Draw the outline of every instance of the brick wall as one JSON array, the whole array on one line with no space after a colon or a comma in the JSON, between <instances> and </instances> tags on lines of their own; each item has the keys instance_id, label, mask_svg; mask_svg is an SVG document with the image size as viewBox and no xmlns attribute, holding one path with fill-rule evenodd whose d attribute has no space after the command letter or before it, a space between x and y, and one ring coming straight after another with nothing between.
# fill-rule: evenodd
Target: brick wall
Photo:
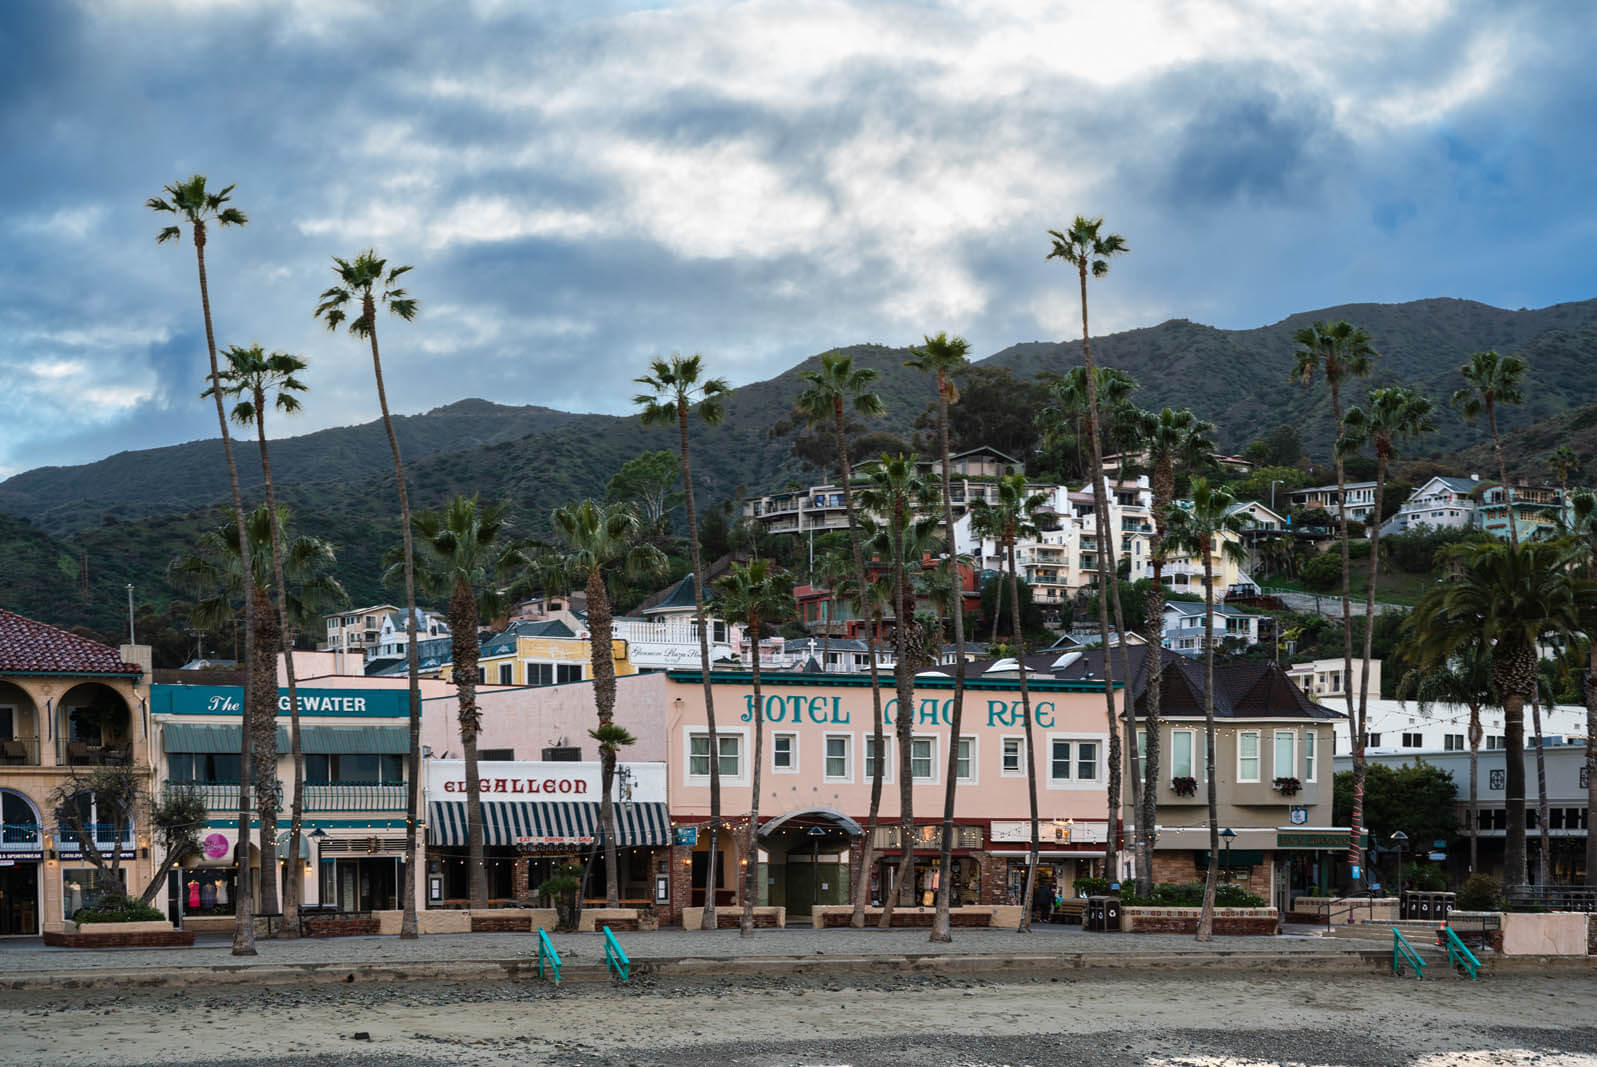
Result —
<instances>
[{"instance_id":1,"label":"brick wall","mask_svg":"<svg viewBox=\"0 0 1597 1067\"><path fill-rule=\"evenodd\" d=\"M194 932L175 930L119 933L72 933L46 931L43 935L43 942L46 946L88 948L193 946Z\"/></svg>"},{"instance_id":2,"label":"brick wall","mask_svg":"<svg viewBox=\"0 0 1597 1067\"><path fill-rule=\"evenodd\" d=\"M380 921L376 919L309 918L304 921L304 936L318 938L345 936L375 936L379 934Z\"/></svg>"},{"instance_id":3,"label":"brick wall","mask_svg":"<svg viewBox=\"0 0 1597 1067\"><path fill-rule=\"evenodd\" d=\"M1135 933L1163 933L1196 934L1201 909L1191 908L1147 909L1136 908L1124 912L1131 924L1129 931ZM1215 935L1274 935L1278 929L1278 918L1273 909L1216 909L1213 926Z\"/></svg>"},{"instance_id":4,"label":"brick wall","mask_svg":"<svg viewBox=\"0 0 1597 1067\"><path fill-rule=\"evenodd\" d=\"M483 932L531 932L531 914L524 909L497 914L473 914L471 918L471 929L472 933Z\"/></svg>"},{"instance_id":5,"label":"brick wall","mask_svg":"<svg viewBox=\"0 0 1597 1067\"><path fill-rule=\"evenodd\" d=\"M1202 882L1206 877L1206 869L1199 867L1191 851L1175 851L1165 852L1156 850L1154 854L1153 879L1155 883L1185 883ZM1233 883L1244 884L1249 891L1269 900L1272 892L1272 854L1266 853L1265 862L1250 869L1237 868L1230 871Z\"/></svg>"}]
</instances>

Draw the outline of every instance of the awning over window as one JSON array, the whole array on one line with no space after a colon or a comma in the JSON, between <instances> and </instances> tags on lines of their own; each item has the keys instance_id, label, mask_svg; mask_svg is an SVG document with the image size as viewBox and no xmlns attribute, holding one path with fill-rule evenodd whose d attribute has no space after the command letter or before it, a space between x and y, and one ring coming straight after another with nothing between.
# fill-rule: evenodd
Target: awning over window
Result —
<instances>
[{"instance_id":1,"label":"awning over window","mask_svg":"<svg viewBox=\"0 0 1597 1067\"><path fill-rule=\"evenodd\" d=\"M404 754L409 752L408 727L399 726L346 727L314 725L301 727L302 750L309 754ZM166 753L238 753L241 739L239 726L226 724L167 723L164 728L163 747ZM279 756L290 752L289 728L280 724L276 729L276 749Z\"/></svg>"},{"instance_id":2,"label":"awning over window","mask_svg":"<svg viewBox=\"0 0 1597 1067\"><path fill-rule=\"evenodd\" d=\"M550 801L512 802L483 801L484 845L491 846L589 844L597 838L601 824L599 803ZM616 803L619 847L662 847L670 843L669 820L665 803ZM467 845L466 801L435 801L428 805L428 843L438 846L458 847Z\"/></svg>"}]
</instances>

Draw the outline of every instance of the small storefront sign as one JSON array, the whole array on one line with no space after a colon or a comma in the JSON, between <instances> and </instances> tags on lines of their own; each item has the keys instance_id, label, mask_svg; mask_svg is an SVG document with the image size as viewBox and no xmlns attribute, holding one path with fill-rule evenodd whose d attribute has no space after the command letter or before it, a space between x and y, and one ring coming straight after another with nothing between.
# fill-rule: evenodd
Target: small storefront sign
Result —
<instances>
[{"instance_id":1,"label":"small storefront sign","mask_svg":"<svg viewBox=\"0 0 1597 1067\"><path fill-rule=\"evenodd\" d=\"M694 826L673 828L673 844L688 847L696 847L698 838L698 828Z\"/></svg>"}]
</instances>

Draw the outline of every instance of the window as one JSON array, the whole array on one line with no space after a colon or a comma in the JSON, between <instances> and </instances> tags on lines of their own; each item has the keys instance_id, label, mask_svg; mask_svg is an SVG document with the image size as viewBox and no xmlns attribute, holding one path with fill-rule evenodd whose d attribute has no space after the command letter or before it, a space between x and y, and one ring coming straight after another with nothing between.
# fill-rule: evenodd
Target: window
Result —
<instances>
[{"instance_id":1,"label":"window","mask_svg":"<svg viewBox=\"0 0 1597 1067\"><path fill-rule=\"evenodd\" d=\"M1195 778L1194 759L1194 745L1195 733L1191 730L1171 730L1170 773L1172 778L1184 777Z\"/></svg>"},{"instance_id":2,"label":"window","mask_svg":"<svg viewBox=\"0 0 1597 1067\"><path fill-rule=\"evenodd\" d=\"M506 662L499 665L498 670L499 685L509 685L513 684L513 663Z\"/></svg>"},{"instance_id":3,"label":"window","mask_svg":"<svg viewBox=\"0 0 1597 1067\"><path fill-rule=\"evenodd\" d=\"M911 738L911 778L916 781L935 781L935 739L927 737Z\"/></svg>"},{"instance_id":4,"label":"window","mask_svg":"<svg viewBox=\"0 0 1597 1067\"><path fill-rule=\"evenodd\" d=\"M1024 759L1024 737L1004 737L1002 741L1002 760L1001 769L1003 774L1007 776L1021 775L1025 774Z\"/></svg>"},{"instance_id":5,"label":"window","mask_svg":"<svg viewBox=\"0 0 1597 1067\"><path fill-rule=\"evenodd\" d=\"M1138 729L1137 734L1137 741L1135 771L1137 781L1142 782L1146 780L1145 768L1147 752L1147 734L1145 730Z\"/></svg>"},{"instance_id":6,"label":"window","mask_svg":"<svg viewBox=\"0 0 1597 1067\"><path fill-rule=\"evenodd\" d=\"M1053 739L1051 743L1049 771L1051 781L1075 781L1092 782L1098 780L1098 743L1093 741L1069 739Z\"/></svg>"},{"instance_id":7,"label":"window","mask_svg":"<svg viewBox=\"0 0 1597 1067\"><path fill-rule=\"evenodd\" d=\"M477 672L477 678L478 684L486 684L486 668L482 666L479 666Z\"/></svg>"},{"instance_id":8,"label":"window","mask_svg":"<svg viewBox=\"0 0 1597 1067\"><path fill-rule=\"evenodd\" d=\"M484 748L479 750L478 757L480 761L489 762L509 762L515 759L513 748Z\"/></svg>"},{"instance_id":9,"label":"window","mask_svg":"<svg viewBox=\"0 0 1597 1067\"><path fill-rule=\"evenodd\" d=\"M874 781L876 770L876 740L874 733L865 737L865 773L867 781ZM891 739L885 736L883 740L884 758L882 773L883 782L891 782L893 770L893 748Z\"/></svg>"},{"instance_id":10,"label":"window","mask_svg":"<svg viewBox=\"0 0 1597 1067\"><path fill-rule=\"evenodd\" d=\"M1303 781L1308 782L1315 782L1317 778L1316 758L1317 736L1314 730L1309 730L1304 732L1302 741L1303 745Z\"/></svg>"},{"instance_id":11,"label":"window","mask_svg":"<svg viewBox=\"0 0 1597 1067\"><path fill-rule=\"evenodd\" d=\"M1506 747L1506 736L1502 735L1489 735L1485 739L1487 749L1502 749Z\"/></svg>"},{"instance_id":12,"label":"window","mask_svg":"<svg viewBox=\"0 0 1597 1067\"><path fill-rule=\"evenodd\" d=\"M956 770L956 776L959 782L974 782L976 777L974 768L976 743L974 737L961 737L958 742Z\"/></svg>"},{"instance_id":13,"label":"window","mask_svg":"<svg viewBox=\"0 0 1597 1067\"><path fill-rule=\"evenodd\" d=\"M719 774L724 778L741 776L742 735L718 733L717 739L719 748ZM689 776L706 778L710 777L710 739L708 733L693 733L689 739Z\"/></svg>"},{"instance_id":14,"label":"window","mask_svg":"<svg viewBox=\"0 0 1597 1067\"><path fill-rule=\"evenodd\" d=\"M1238 732L1238 782L1260 782L1260 734L1258 730Z\"/></svg>"},{"instance_id":15,"label":"window","mask_svg":"<svg viewBox=\"0 0 1597 1067\"><path fill-rule=\"evenodd\" d=\"M172 782L182 784L238 784L239 755L235 753L170 753L168 757L168 776Z\"/></svg>"},{"instance_id":16,"label":"window","mask_svg":"<svg viewBox=\"0 0 1597 1067\"><path fill-rule=\"evenodd\" d=\"M404 780L404 755L344 754L305 754L305 779L308 784L323 785L350 784L402 784Z\"/></svg>"},{"instance_id":17,"label":"window","mask_svg":"<svg viewBox=\"0 0 1597 1067\"><path fill-rule=\"evenodd\" d=\"M582 680L582 665L576 664L526 663L526 685L531 686L546 686L554 684L565 684Z\"/></svg>"},{"instance_id":18,"label":"window","mask_svg":"<svg viewBox=\"0 0 1597 1067\"><path fill-rule=\"evenodd\" d=\"M1403 732L1401 736L1401 747L1408 748L1419 748L1423 747L1423 735L1419 732Z\"/></svg>"},{"instance_id":19,"label":"window","mask_svg":"<svg viewBox=\"0 0 1597 1067\"><path fill-rule=\"evenodd\" d=\"M1462 751L1465 746L1465 735L1454 733L1444 734L1444 749L1447 751Z\"/></svg>"},{"instance_id":20,"label":"window","mask_svg":"<svg viewBox=\"0 0 1597 1067\"><path fill-rule=\"evenodd\" d=\"M772 766L774 771L792 772L797 770L796 735L791 733L777 733L773 735L772 750Z\"/></svg>"},{"instance_id":21,"label":"window","mask_svg":"<svg viewBox=\"0 0 1597 1067\"><path fill-rule=\"evenodd\" d=\"M1366 748L1373 747L1380 747L1382 742L1382 735L1378 732L1373 733L1366 733L1364 736L1364 743Z\"/></svg>"},{"instance_id":22,"label":"window","mask_svg":"<svg viewBox=\"0 0 1597 1067\"><path fill-rule=\"evenodd\" d=\"M1293 731L1279 730L1274 733L1273 772L1275 777L1297 777L1296 756L1295 748L1296 736Z\"/></svg>"},{"instance_id":23,"label":"window","mask_svg":"<svg viewBox=\"0 0 1597 1067\"><path fill-rule=\"evenodd\" d=\"M849 754L849 744L850 738L846 735L828 735L825 739L825 777L829 780L846 780L850 779Z\"/></svg>"}]
</instances>

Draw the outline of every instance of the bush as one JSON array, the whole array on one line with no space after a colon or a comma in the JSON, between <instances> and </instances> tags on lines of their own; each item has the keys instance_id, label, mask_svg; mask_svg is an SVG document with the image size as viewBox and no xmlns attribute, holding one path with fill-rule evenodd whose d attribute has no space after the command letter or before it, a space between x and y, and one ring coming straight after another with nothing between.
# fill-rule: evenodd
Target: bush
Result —
<instances>
[{"instance_id":1,"label":"bush","mask_svg":"<svg viewBox=\"0 0 1597 1067\"><path fill-rule=\"evenodd\" d=\"M1202 907L1204 885L1200 882L1188 883L1160 883L1155 886L1151 897L1126 897L1123 902L1128 906L1163 907ZM1240 885L1222 882L1216 886L1215 903L1217 907L1234 908L1267 906L1264 898L1250 892Z\"/></svg>"},{"instance_id":2,"label":"bush","mask_svg":"<svg viewBox=\"0 0 1597 1067\"><path fill-rule=\"evenodd\" d=\"M70 918L78 924L92 923L165 921L168 917L157 909L134 900L110 898L102 901L93 907L79 908Z\"/></svg>"},{"instance_id":3,"label":"bush","mask_svg":"<svg viewBox=\"0 0 1597 1067\"><path fill-rule=\"evenodd\" d=\"M1468 911L1486 911L1499 910L1502 903L1502 887L1494 878L1482 873L1476 873L1469 877L1457 895L1455 905L1457 909Z\"/></svg>"},{"instance_id":4,"label":"bush","mask_svg":"<svg viewBox=\"0 0 1597 1067\"><path fill-rule=\"evenodd\" d=\"M1077 878L1074 884L1078 896L1100 896L1107 895L1109 891L1109 881L1105 878L1098 878L1089 877L1085 878Z\"/></svg>"},{"instance_id":5,"label":"bush","mask_svg":"<svg viewBox=\"0 0 1597 1067\"><path fill-rule=\"evenodd\" d=\"M1302 570L1302 583L1309 588L1323 592L1329 592L1340 583L1343 568L1339 556L1333 552L1318 554L1306 563Z\"/></svg>"},{"instance_id":6,"label":"bush","mask_svg":"<svg viewBox=\"0 0 1597 1067\"><path fill-rule=\"evenodd\" d=\"M1403 872L1403 885L1413 890L1427 892L1443 892L1447 887L1445 873L1438 867L1428 863L1410 863L1405 865Z\"/></svg>"}]
</instances>

